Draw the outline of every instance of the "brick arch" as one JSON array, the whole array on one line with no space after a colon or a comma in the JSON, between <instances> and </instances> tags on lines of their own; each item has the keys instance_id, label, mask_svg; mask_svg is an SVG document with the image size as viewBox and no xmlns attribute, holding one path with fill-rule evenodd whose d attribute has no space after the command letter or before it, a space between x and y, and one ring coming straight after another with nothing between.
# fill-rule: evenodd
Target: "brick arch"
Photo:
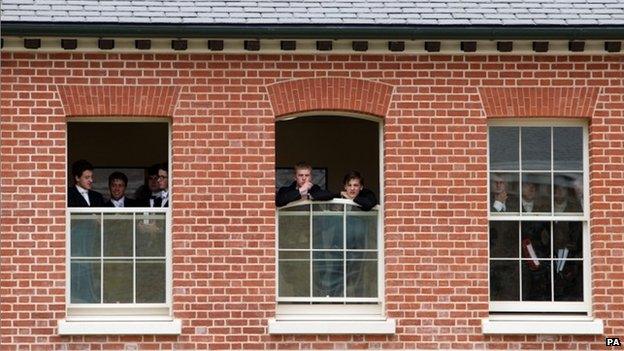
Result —
<instances>
[{"instance_id":1,"label":"brick arch","mask_svg":"<svg viewBox=\"0 0 624 351\"><path fill-rule=\"evenodd\" d=\"M593 115L599 91L599 87L483 87L479 91L484 108L487 117L566 117L587 118Z\"/></svg>"},{"instance_id":2,"label":"brick arch","mask_svg":"<svg viewBox=\"0 0 624 351\"><path fill-rule=\"evenodd\" d=\"M160 117L172 116L178 99L180 88L171 86L100 86L78 85L60 85L58 91L66 116L137 116Z\"/></svg>"},{"instance_id":3,"label":"brick arch","mask_svg":"<svg viewBox=\"0 0 624 351\"><path fill-rule=\"evenodd\" d=\"M276 83L267 87L268 94L276 117L311 111L345 111L362 113L382 117L386 116L392 93L392 86L382 83L358 79L336 77L338 78L308 78Z\"/></svg>"}]
</instances>

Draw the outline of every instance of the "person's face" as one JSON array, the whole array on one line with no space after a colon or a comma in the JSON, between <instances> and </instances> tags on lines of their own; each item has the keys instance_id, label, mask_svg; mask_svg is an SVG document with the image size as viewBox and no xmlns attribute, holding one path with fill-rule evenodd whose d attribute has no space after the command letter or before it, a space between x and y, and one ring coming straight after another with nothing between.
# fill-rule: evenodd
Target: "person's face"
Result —
<instances>
[{"instance_id":1,"label":"person's face","mask_svg":"<svg viewBox=\"0 0 624 351\"><path fill-rule=\"evenodd\" d=\"M158 181L158 186L160 190L166 190L168 186L168 176L167 171L160 169L158 172L157 183Z\"/></svg>"},{"instance_id":2,"label":"person's face","mask_svg":"<svg viewBox=\"0 0 624 351\"><path fill-rule=\"evenodd\" d=\"M494 193L501 193L506 191L506 183L502 178L496 177L494 178L493 179L493 189Z\"/></svg>"},{"instance_id":3,"label":"person's face","mask_svg":"<svg viewBox=\"0 0 624 351\"><path fill-rule=\"evenodd\" d=\"M554 188L554 192L553 197L554 195L554 200L556 203L560 203L564 202L567 196L567 191L564 187L560 186L555 186Z\"/></svg>"},{"instance_id":4,"label":"person's face","mask_svg":"<svg viewBox=\"0 0 624 351\"><path fill-rule=\"evenodd\" d=\"M93 172L90 170L87 170L83 171L80 177L75 177L75 181L77 185L83 188L88 190L92 188L93 178Z\"/></svg>"},{"instance_id":5,"label":"person's face","mask_svg":"<svg viewBox=\"0 0 624 351\"><path fill-rule=\"evenodd\" d=\"M344 185L344 189L351 198L355 198L359 194L362 189L363 188L359 179L351 179Z\"/></svg>"},{"instance_id":6,"label":"person's face","mask_svg":"<svg viewBox=\"0 0 624 351\"><path fill-rule=\"evenodd\" d=\"M148 179L148 186L150 191L153 192L157 192L159 189L158 175L150 175Z\"/></svg>"},{"instance_id":7,"label":"person's face","mask_svg":"<svg viewBox=\"0 0 624 351\"><path fill-rule=\"evenodd\" d=\"M523 186L523 191L522 195L525 201L532 201L535 199L536 193L536 185L532 183L524 183Z\"/></svg>"},{"instance_id":8,"label":"person's face","mask_svg":"<svg viewBox=\"0 0 624 351\"><path fill-rule=\"evenodd\" d=\"M113 179L111 183L109 184L109 188L111 196L113 199L117 200L124 196L126 187L126 184L120 179Z\"/></svg>"},{"instance_id":9,"label":"person's face","mask_svg":"<svg viewBox=\"0 0 624 351\"><path fill-rule=\"evenodd\" d=\"M303 186L306 182L311 181L311 170L309 169L303 168L301 169L296 169L295 178L296 178L297 186L299 187Z\"/></svg>"}]
</instances>

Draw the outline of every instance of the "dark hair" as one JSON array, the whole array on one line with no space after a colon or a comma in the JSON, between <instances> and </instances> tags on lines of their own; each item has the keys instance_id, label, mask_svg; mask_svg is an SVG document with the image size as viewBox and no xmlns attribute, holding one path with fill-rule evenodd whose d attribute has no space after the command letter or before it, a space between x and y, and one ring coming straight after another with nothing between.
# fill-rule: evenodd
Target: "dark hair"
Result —
<instances>
[{"instance_id":1,"label":"dark hair","mask_svg":"<svg viewBox=\"0 0 624 351\"><path fill-rule=\"evenodd\" d=\"M359 172L354 170L351 170L344 176L343 181L343 185L345 185L350 181L354 179L358 179L360 181L360 185L362 186L364 185L364 181L363 178Z\"/></svg>"},{"instance_id":2,"label":"dark hair","mask_svg":"<svg viewBox=\"0 0 624 351\"><path fill-rule=\"evenodd\" d=\"M89 162L83 159L75 161L72 165L71 170L71 171L74 181L76 177L81 177L84 171L88 170L93 171L93 165Z\"/></svg>"},{"instance_id":3,"label":"dark hair","mask_svg":"<svg viewBox=\"0 0 624 351\"><path fill-rule=\"evenodd\" d=\"M122 180L124 184L124 186L127 186L128 182L128 178L127 177L124 173L117 171L115 171L109 175L108 182L109 186L111 185L114 180Z\"/></svg>"},{"instance_id":4,"label":"dark hair","mask_svg":"<svg viewBox=\"0 0 624 351\"><path fill-rule=\"evenodd\" d=\"M294 169L295 171L299 169L307 169L312 170L312 169L311 165L306 162L302 162L304 161L300 162L299 161L296 165L295 163Z\"/></svg>"},{"instance_id":5,"label":"dark hair","mask_svg":"<svg viewBox=\"0 0 624 351\"><path fill-rule=\"evenodd\" d=\"M149 167L147 171L148 176L154 175L158 175L158 171L161 170L168 172L168 167L167 163L158 163Z\"/></svg>"}]
</instances>

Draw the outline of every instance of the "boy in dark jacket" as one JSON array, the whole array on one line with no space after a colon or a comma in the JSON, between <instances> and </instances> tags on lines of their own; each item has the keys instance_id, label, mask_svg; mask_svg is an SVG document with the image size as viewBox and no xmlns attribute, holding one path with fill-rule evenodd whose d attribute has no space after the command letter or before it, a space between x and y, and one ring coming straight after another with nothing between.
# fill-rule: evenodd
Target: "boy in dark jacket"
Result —
<instances>
[{"instance_id":1,"label":"boy in dark jacket","mask_svg":"<svg viewBox=\"0 0 624 351\"><path fill-rule=\"evenodd\" d=\"M363 179L359 172L352 170L344 176L343 181L344 190L338 195L335 197L339 197L352 200L360 206L362 210L369 211L378 204L375 194L371 190L363 188L364 184Z\"/></svg>"},{"instance_id":2,"label":"boy in dark jacket","mask_svg":"<svg viewBox=\"0 0 624 351\"><path fill-rule=\"evenodd\" d=\"M322 201L331 200L333 197L332 193L319 187L319 186L312 183L312 168L308 163L300 162L294 166L295 180L290 186L280 188L277 193L276 198L276 206L281 207L287 205L288 203L303 199Z\"/></svg>"}]
</instances>

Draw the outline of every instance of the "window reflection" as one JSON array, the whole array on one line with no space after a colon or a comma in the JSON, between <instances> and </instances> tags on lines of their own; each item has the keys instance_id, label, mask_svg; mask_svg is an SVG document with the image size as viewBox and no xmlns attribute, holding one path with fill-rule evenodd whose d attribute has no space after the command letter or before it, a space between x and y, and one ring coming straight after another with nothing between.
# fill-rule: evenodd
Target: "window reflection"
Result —
<instances>
[{"instance_id":1,"label":"window reflection","mask_svg":"<svg viewBox=\"0 0 624 351\"><path fill-rule=\"evenodd\" d=\"M553 209L555 213L582 213L583 211L582 205L583 201L582 195L583 191L582 174L572 173L555 173L554 178L554 187L553 191L554 209Z\"/></svg>"},{"instance_id":2,"label":"window reflection","mask_svg":"<svg viewBox=\"0 0 624 351\"><path fill-rule=\"evenodd\" d=\"M524 173L522 180L522 212L527 213L539 213L550 212L551 205L550 204L550 174L546 173Z\"/></svg>"},{"instance_id":3,"label":"window reflection","mask_svg":"<svg viewBox=\"0 0 624 351\"><path fill-rule=\"evenodd\" d=\"M278 254L279 298L290 298L289 302L306 300L291 300L295 298L376 298L378 294L377 217L377 211L362 211L350 201L342 200L333 200L328 202L310 204L296 207L300 210L296 214L288 208L280 209L278 215L279 250ZM294 238L312 238L299 240Z\"/></svg>"},{"instance_id":4,"label":"window reflection","mask_svg":"<svg viewBox=\"0 0 624 351\"><path fill-rule=\"evenodd\" d=\"M498 213L519 212L519 175L516 173L490 173L490 209L491 213Z\"/></svg>"}]
</instances>

